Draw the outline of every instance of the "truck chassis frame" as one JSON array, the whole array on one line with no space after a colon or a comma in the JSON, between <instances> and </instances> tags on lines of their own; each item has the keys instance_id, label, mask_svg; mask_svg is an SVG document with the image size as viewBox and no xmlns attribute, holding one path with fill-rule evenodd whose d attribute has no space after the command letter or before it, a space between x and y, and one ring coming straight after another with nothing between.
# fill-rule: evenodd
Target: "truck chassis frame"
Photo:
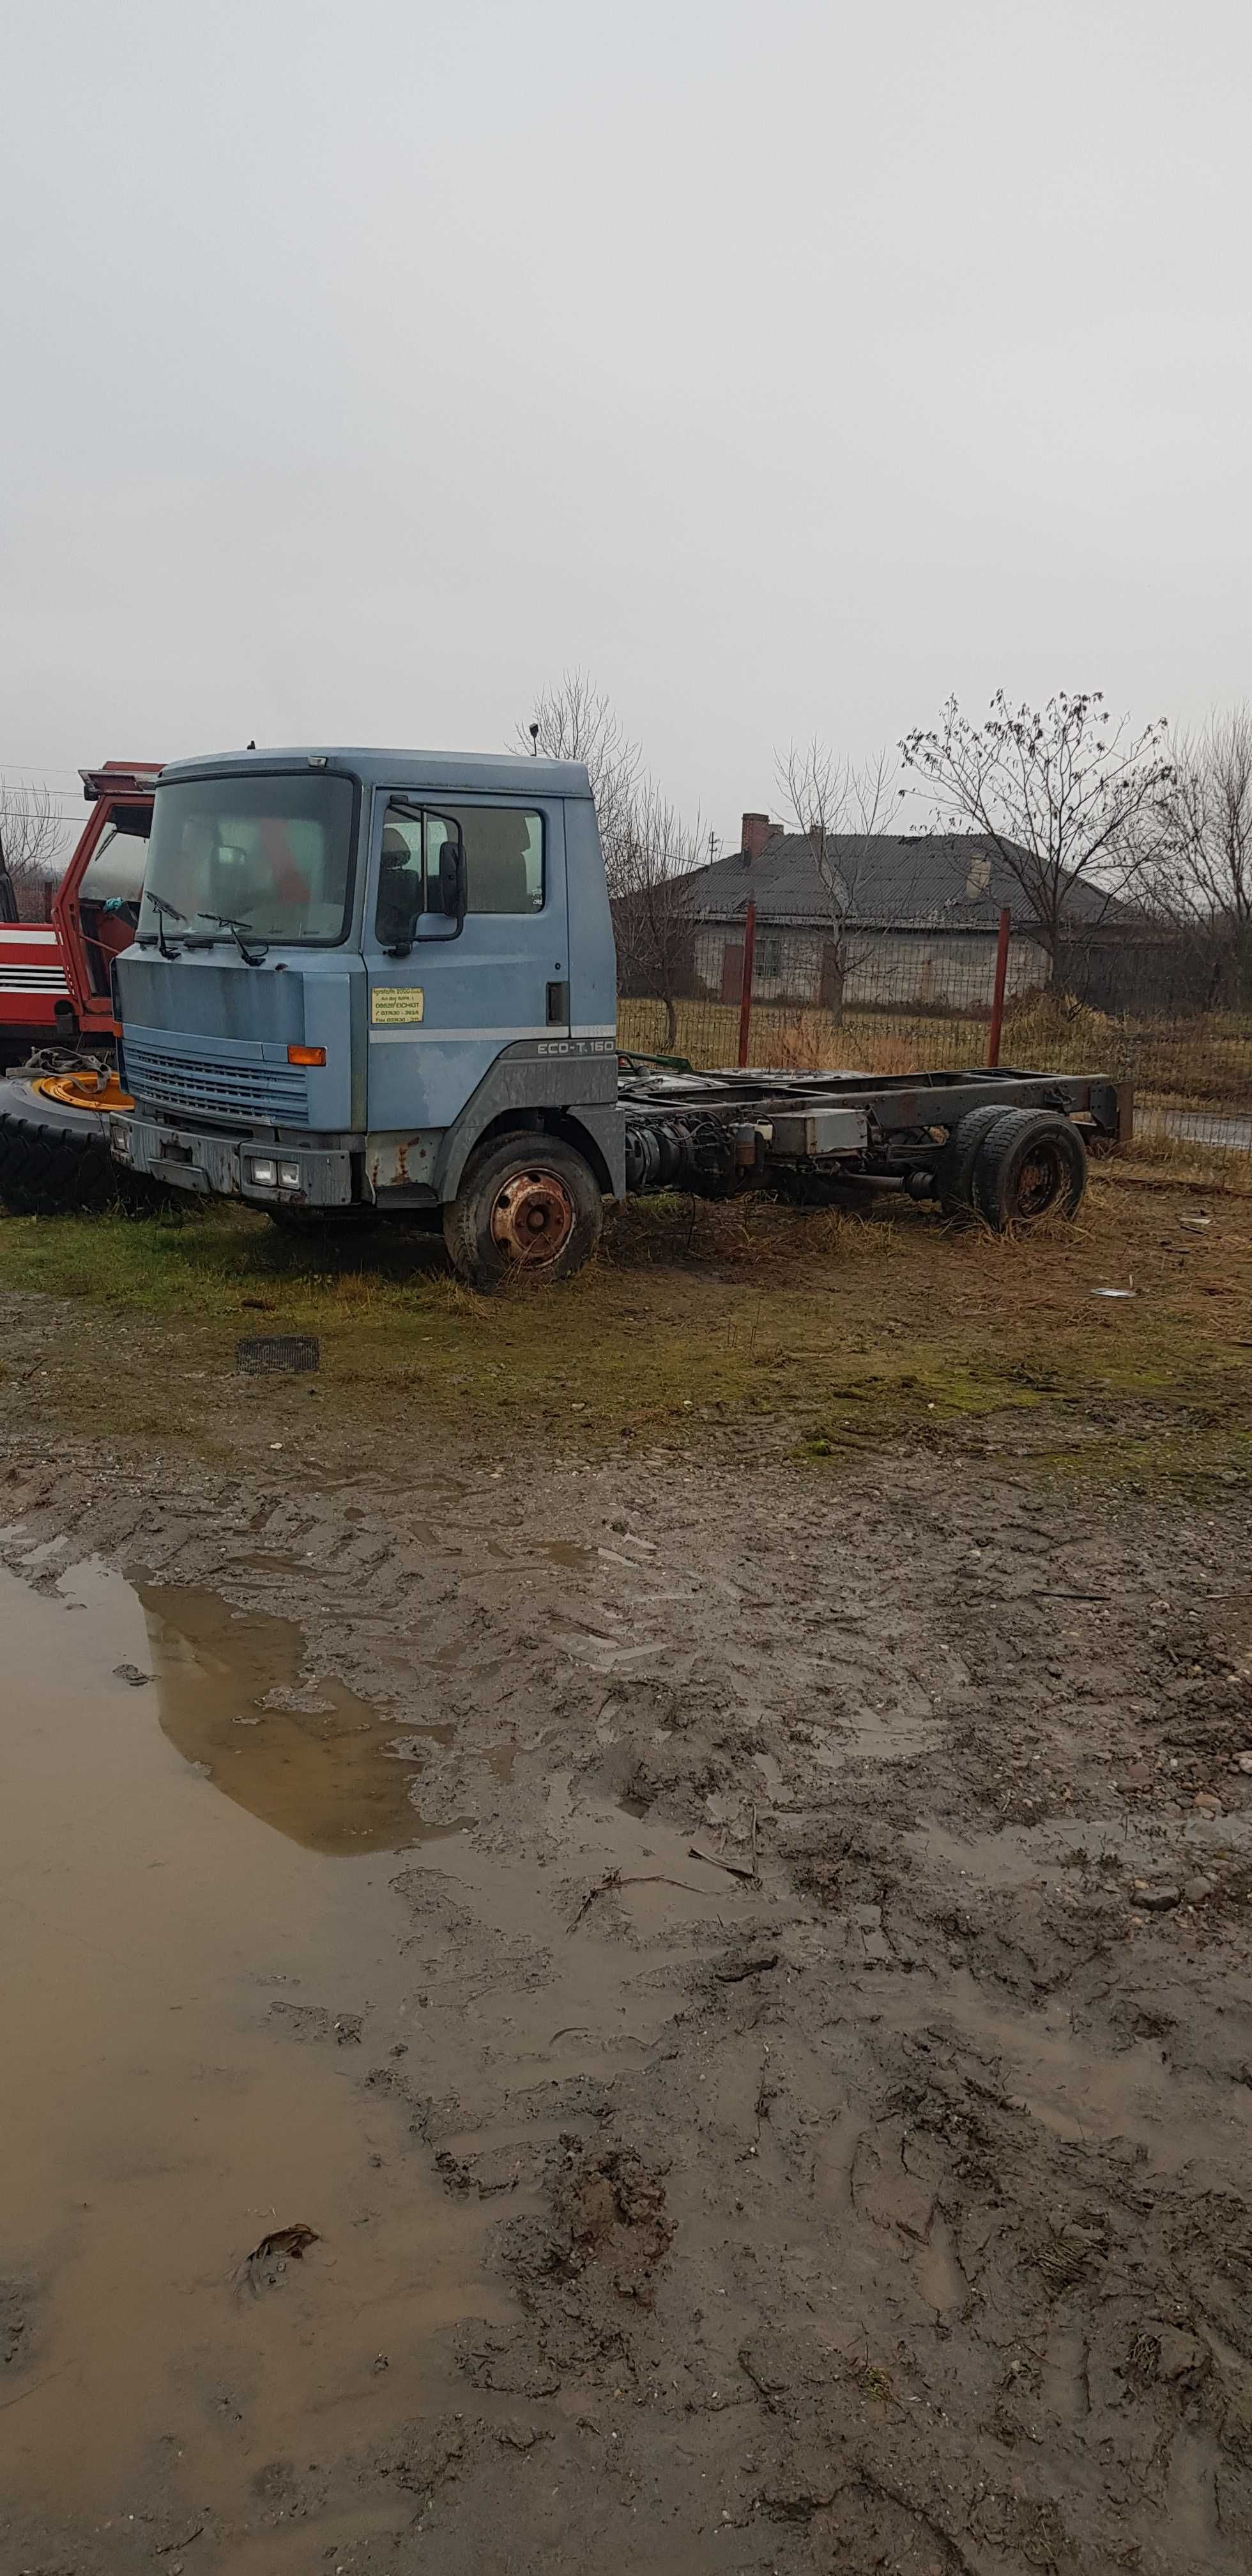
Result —
<instances>
[{"instance_id":1,"label":"truck chassis frame","mask_svg":"<svg viewBox=\"0 0 1252 2576\"><path fill-rule=\"evenodd\" d=\"M625 1059L618 1090L626 1121L627 1190L705 1187L712 1194L791 1181L802 1198L805 1182L901 1188L917 1199L946 1196L953 1139L964 1121L979 1110L1032 1111L1066 1119L1090 1141L1112 1144L1130 1135L1131 1090L1106 1078L1002 1068L903 1074L748 1072L702 1073L642 1068L637 1059Z\"/></svg>"}]
</instances>

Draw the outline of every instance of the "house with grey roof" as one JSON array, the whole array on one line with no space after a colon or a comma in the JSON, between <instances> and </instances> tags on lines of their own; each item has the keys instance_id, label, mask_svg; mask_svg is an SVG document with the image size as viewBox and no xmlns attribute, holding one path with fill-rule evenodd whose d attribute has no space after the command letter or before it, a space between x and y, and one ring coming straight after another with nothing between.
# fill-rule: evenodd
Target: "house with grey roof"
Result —
<instances>
[{"instance_id":1,"label":"house with grey roof","mask_svg":"<svg viewBox=\"0 0 1252 2576\"><path fill-rule=\"evenodd\" d=\"M1050 961L1023 889L994 844L966 834L830 835L822 868L811 839L757 813L744 813L740 849L691 874L683 881L693 917L693 976L697 991L733 1003L742 990L745 919L750 901L756 908L753 990L757 1000L837 1010L845 1003L976 1010L991 1007L1000 912L1008 909L1013 926L1007 990L1015 995L1049 983ZM1065 908L1074 936L1124 938L1137 916L1094 886L1075 883Z\"/></svg>"}]
</instances>

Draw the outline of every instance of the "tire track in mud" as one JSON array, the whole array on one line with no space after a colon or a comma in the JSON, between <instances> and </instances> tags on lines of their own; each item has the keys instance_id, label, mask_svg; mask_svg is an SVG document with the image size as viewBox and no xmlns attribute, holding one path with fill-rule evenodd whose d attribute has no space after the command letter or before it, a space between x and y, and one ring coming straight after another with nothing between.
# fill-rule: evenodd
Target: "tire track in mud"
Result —
<instances>
[{"instance_id":1,"label":"tire track in mud","mask_svg":"<svg viewBox=\"0 0 1252 2576\"><path fill-rule=\"evenodd\" d=\"M365 2018L362 2084L399 2102L424 2169L494 2212L488 2273L514 2311L464 2320L451 2339L466 2403L355 2460L289 2472L288 2510L322 2523L352 2573L490 2567L500 2530L518 2530L527 2566L722 2568L1109 2571L1243 2570L1252 2558L1252 2216L1247 2193L1252 2067L1247 1790L1235 1765L1252 1719L1234 1610L1247 1534L1198 1513L1089 1513L1083 1527L1024 1482L943 1477L929 1462L830 1478L549 1466L523 1486L449 1465L446 1476L300 1486L155 1462L121 1468L83 1446L56 1459L9 1456L0 1550L42 1585L90 1552L299 1621L310 1671L454 1731L417 1775L420 1814L474 1822L397 1872L410 1994L397 2039ZM360 2498L404 2507L387 2533L349 2527Z\"/></svg>"}]
</instances>

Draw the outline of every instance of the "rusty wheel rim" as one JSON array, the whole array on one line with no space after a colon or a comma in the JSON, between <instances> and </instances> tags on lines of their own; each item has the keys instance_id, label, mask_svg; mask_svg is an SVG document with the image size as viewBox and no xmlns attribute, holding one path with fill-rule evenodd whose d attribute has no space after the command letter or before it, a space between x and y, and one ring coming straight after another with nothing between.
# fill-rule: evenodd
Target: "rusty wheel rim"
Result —
<instances>
[{"instance_id":1,"label":"rusty wheel rim","mask_svg":"<svg viewBox=\"0 0 1252 2576\"><path fill-rule=\"evenodd\" d=\"M1059 1153L1049 1146L1035 1147L1018 1177L1015 1214L1020 1222L1030 1222L1045 1214L1059 1196L1064 1183L1064 1170Z\"/></svg>"},{"instance_id":2,"label":"rusty wheel rim","mask_svg":"<svg viewBox=\"0 0 1252 2576\"><path fill-rule=\"evenodd\" d=\"M569 1191L556 1173L537 1167L511 1176L498 1190L492 1208L490 1229L493 1240L516 1265L534 1268L550 1265L566 1247L575 1224L575 1210Z\"/></svg>"}]
</instances>

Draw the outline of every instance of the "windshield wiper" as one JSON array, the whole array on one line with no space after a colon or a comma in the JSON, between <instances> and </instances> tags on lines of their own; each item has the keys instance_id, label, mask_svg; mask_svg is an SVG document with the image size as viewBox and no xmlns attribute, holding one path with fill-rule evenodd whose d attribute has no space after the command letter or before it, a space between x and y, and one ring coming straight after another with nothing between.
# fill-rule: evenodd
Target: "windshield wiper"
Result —
<instances>
[{"instance_id":1,"label":"windshield wiper","mask_svg":"<svg viewBox=\"0 0 1252 2576\"><path fill-rule=\"evenodd\" d=\"M252 923L238 917L217 915L211 912L205 912L202 917L207 918L230 931L243 958L251 967L262 964L268 952L267 945L256 954L247 947L242 933L253 931Z\"/></svg>"},{"instance_id":2,"label":"windshield wiper","mask_svg":"<svg viewBox=\"0 0 1252 2576\"><path fill-rule=\"evenodd\" d=\"M164 922L166 918L186 922L188 916L164 897L149 888L147 898L158 916L158 927L157 942L161 956L168 961L176 958L180 951L170 946L165 935Z\"/></svg>"}]
</instances>

